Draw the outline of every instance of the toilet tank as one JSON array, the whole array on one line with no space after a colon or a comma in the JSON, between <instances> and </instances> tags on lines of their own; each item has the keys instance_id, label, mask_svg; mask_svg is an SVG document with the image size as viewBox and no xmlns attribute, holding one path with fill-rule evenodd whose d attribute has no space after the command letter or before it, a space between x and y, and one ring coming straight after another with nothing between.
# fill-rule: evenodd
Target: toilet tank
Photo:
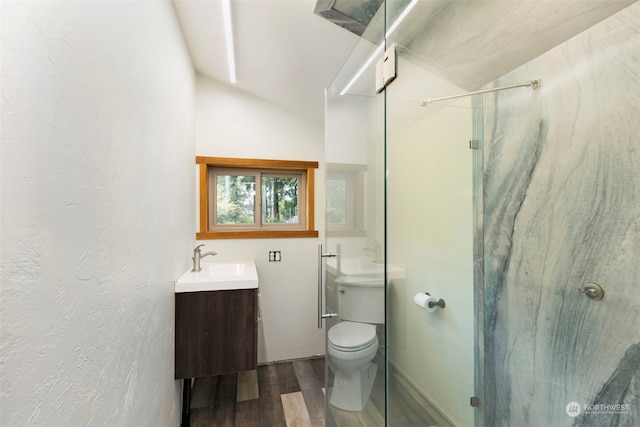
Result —
<instances>
[{"instance_id":1,"label":"toilet tank","mask_svg":"<svg viewBox=\"0 0 640 427\"><path fill-rule=\"evenodd\" d=\"M339 315L342 320L347 320L357 322L376 324L383 324L385 320L384 306L385 296L384 278L376 278L353 276L341 276L335 280L338 290L338 297Z\"/></svg>"}]
</instances>

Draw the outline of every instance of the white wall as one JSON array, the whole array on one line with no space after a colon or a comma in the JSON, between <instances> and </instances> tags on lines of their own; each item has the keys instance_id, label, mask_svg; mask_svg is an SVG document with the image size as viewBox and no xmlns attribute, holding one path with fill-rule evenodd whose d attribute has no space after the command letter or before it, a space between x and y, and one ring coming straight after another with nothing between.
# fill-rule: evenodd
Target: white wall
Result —
<instances>
[{"instance_id":1,"label":"white wall","mask_svg":"<svg viewBox=\"0 0 640 427\"><path fill-rule=\"evenodd\" d=\"M249 258L255 259L259 277L261 320L259 327L259 363L305 357L324 353L324 330L317 329L317 246L321 240L314 238L280 239L250 239L195 241L195 230L192 245L206 243L205 250L215 250L218 254L217 259ZM198 74L196 81L196 154L202 156L319 161L321 166L316 172L316 228L323 236L324 224L323 207L324 155L323 125L284 110L271 103ZM282 262L268 262L268 250L281 250ZM193 212L193 216L197 224L197 214Z\"/></svg>"},{"instance_id":2,"label":"white wall","mask_svg":"<svg viewBox=\"0 0 640 427\"><path fill-rule=\"evenodd\" d=\"M7 426L34 425L58 426L81 425L179 425L180 384L174 380L174 315L173 282L187 267L193 236L194 125L193 114L194 78L192 68L170 1L139 2L2 2L2 57L1 204L2 208L1 303L0 425Z\"/></svg>"},{"instance_id":3,"label":"white wall","mask_svg":"<svg viewBox=\"0 0 640 427\"><path fill-rule=\"evenodd\" d=\"M388 313L389 361L445 415L458 426L473 426L473 409L469 405L469 397L474 395L474 343L472 197L472 151L468 147L472 123L469 98L456 102L455 106L438 106L418 107L417 102L407 103L411 91L431 96L432 91L418 92L415 87L427 81L450 94L465 92L402 60L399 65L403 78L393 83L388 92L387 111L389 134L387 140L388 176L387 203L387 250L389 263L406 269L407 278L393 281L389 294ZM430 314L413 304L414 294L427 292L446 301L446 308Z\"/></svg>"}]
</instances>

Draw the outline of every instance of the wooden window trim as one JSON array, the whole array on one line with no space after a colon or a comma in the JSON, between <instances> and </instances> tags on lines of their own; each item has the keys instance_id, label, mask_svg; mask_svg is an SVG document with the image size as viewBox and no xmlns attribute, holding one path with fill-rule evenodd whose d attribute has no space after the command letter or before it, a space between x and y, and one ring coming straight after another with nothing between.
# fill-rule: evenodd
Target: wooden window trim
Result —
<instances>
[{"instance_id":1,"label":"wooden window trim","mask_svg":"<svg viewBox=\"0 0 640 427\"><path fill-rule=\"evenodd\" d=\"M315 171L318 167L318 162L281 160L251 159L196 156L196 164L200 165L199 170L199 193L200 207L199 218L200 226L196 236L196 240L227 239L279 238L297 238L318 237L318 233L315 229L314 215L315 211L314 190L314 181ZM208 229L209 205L208 196L209 192L208 185L208 167L230 167L250 169L306 170L306 204L307 226L305 230L272 230L268 229L250 230L216 231Z\"/></svg>"}]
</instances>

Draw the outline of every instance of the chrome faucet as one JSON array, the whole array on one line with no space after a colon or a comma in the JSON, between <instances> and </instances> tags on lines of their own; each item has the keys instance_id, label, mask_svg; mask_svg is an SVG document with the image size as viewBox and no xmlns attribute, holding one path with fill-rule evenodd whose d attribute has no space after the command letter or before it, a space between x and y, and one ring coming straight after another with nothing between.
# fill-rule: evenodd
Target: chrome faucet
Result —
<instances>
[{"instance_id":1,"label":"chrome faucet","mask_svg":"<svg viewBox=\"0 0 640 427\"><path fill-rule=\"evenodd\" d=\"M203 244L197 246L194 250L194 256L192 257L193 265L192 272L196 272L201 271L201 269L200 262L202 258L210 255L214 256L218 254L214 251L210 251L203 254L200 248L205 245Z\"/></svg>"},{"instance_id":2,"label":"chrome faucet","mask_svg":"<svg viewBox=\"0 0 640 427\"><path fill-rule=\"evenodd\" d=\"M369 251L373 253L374 257L374 262L377 263L382 263L383 261L381 255L381 250L379 242L374 240L371 246L367 246L362 249L364 251Z\"/></svg>"}]
</instances>

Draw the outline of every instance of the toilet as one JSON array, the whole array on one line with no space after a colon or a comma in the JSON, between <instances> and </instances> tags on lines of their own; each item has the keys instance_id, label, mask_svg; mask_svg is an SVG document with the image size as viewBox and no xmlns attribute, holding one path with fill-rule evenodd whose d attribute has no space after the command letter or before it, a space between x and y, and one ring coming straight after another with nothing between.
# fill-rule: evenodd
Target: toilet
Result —
<instances>
[{"instance_id":1,"label":"toilet","mask_svg":"<svg viewBox=\"0 0 640 427\"><path fill-rule=\"evenodd\" d=\"M329 329L327 337L327 349L329 366L334 374L334 382L329 401L332 406L349 411L362 411L368 401L378 368L372 361L378 350L379 343L375 325L384 323L384 302L385 288L383 279L344 276L336 279L340 322Z\"/></svg>"}]
</instances>

